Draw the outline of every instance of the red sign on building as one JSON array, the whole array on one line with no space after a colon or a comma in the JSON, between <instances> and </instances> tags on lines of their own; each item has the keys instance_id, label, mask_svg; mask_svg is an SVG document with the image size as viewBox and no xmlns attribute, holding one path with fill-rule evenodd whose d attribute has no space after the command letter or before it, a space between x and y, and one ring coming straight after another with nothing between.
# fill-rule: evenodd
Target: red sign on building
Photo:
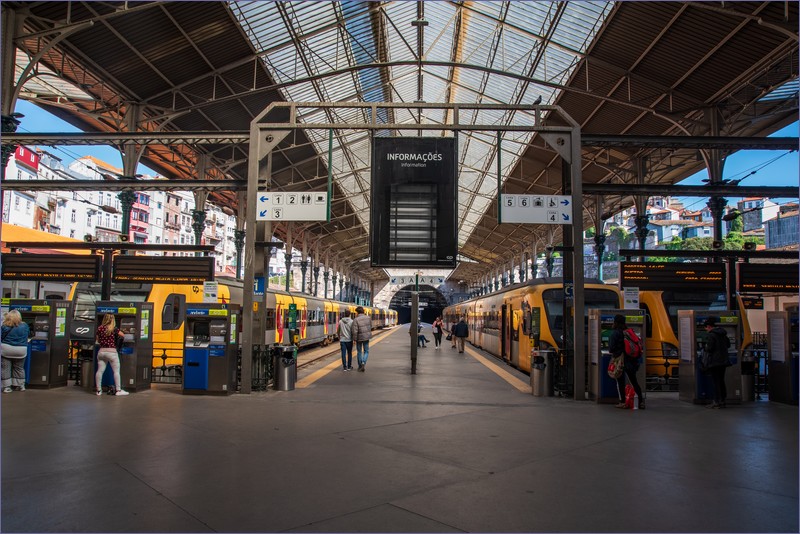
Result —
<instances>
[{"instance_id":1,"label":"red sign on building","mask_svg":"<svg viewBox=\"0 0 800 534\"><path fill-rule=\"evenodd\" d=\"M17 146L14 155L15 160L18 165L22 165L36 172L38 172L39 157L37 153L23 146Z\"/></svg>"}]
</instances>

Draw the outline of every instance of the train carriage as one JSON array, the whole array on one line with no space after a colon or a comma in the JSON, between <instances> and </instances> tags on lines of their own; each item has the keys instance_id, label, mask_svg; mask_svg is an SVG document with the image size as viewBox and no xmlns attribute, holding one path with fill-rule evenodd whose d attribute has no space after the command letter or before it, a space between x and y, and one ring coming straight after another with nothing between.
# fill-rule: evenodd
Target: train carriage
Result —
<instances>
[{"instance_id":1,"label":"train carriage","mask_svg":"<svg viewBox=\"0 0 800 534\"><path fill-rule=\"evenodd\" d=\"M446 308L444 314L449 328L461 317L466 317L470 328L469 342L524 371L531 372L531 349L563 349L563 285L559 278L534 279L526 284L519 284L491 294L475 298ZM619 309L622 303L622 297L618 288L604 284L598 280L587 280L584 286L585 315L588 316L588 308ZM539 331L536 338L533 327L534 317L538 317Z\"/></svg>"}]
</instances>

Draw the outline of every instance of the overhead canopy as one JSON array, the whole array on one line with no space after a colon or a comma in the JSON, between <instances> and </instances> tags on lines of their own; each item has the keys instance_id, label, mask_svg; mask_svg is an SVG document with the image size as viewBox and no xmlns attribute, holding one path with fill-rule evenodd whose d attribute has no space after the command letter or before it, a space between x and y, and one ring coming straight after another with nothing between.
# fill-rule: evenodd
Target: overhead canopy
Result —
<instances>
[{"instance_id":1,"label":"overhead canopy","mask_svg":"<svg viewBox=\"0 0 800 534\"><path fill-rule=\"evenodd\" d=\"M38 53L41 59L18 95L54 112L87 131L125 131L125 116L138 111L137 131L243 131L269 103L277 101L555 104L578 122L584 134L765 136L797 119L798 6L796 2L310 2L3 2L4 17L13 10L23 30L16 38L18 76ZM539 225L498 224L495 206L497 158L500 153L503 193L559 194L563 188L560 158L535 132L504 131L498 146L496 132L465 132L459 135L459 248L462 261L452 277L473 281L537 242L548 242L547 228ZM303 239L368 281L387 278L384 270L369 268L369 132L350 130L334 131L332 155L328 157L328 131L297 129L279 146L273 160L273 190L325 190L330 162L334 183L331 223L295 223L291 234L297 248ZM583 147L583 183L635 183L673 184L706 166L716 156L709 150L631 146ZM214 144L147 146L142 160L169 178L247 179L247 144L240 141ZM420 122L422 134L447 135L424 130L424 125L451 122L446 113L397 110L383 122ZM366 117L320 109L301 118L307 122L362 121ZM512 111L483 112L475 121L522 125L528 118ZM633 198L617 193L602 196L604 212L631 206ZM213 192L210 199L239 211L235 192ZM587 226L592 226L597 197L584 197ZM208 155L207 174L196 176L198 154ZM275 226L278 237L286 237L285 225ZM384 134L418 135L407 130ZM59 42L45 48L58 35Z\"/></svg>"}]
</instances>

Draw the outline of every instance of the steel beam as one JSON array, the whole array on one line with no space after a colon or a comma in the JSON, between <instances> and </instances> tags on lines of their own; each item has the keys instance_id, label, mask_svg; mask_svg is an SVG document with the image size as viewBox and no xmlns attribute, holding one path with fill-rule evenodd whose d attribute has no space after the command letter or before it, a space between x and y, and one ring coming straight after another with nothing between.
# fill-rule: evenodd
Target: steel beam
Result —
<instances>
[{"instance_id":1,"label":"steel beam","mask_svg":"<svg viewBox=\"0 0 800 534\"><path fill-rule=\"evenodd\" d=\"M689 185L649 184L624 184L584 183L583 188L584 194L621 195L621 196L652 195L698 197L721 197L726 196L743 197L796 198L798 194L798 186L755 186L724 184L694 186Z\"/></svg>"}]
</instances>

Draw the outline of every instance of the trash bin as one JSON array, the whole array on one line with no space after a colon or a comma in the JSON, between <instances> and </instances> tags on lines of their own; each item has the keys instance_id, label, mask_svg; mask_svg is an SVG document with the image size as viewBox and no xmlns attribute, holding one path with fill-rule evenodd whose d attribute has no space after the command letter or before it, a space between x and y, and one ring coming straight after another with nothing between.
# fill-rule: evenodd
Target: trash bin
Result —
<instances>
[{"instance_id":1,"label":"trash bin","mask_svg":"<svg viewBox=\"0 0 800 534\"><path fill-rule=\"evenodd\" d=\"M83 388L89 391L95 391L95 377L94 364L93 360L84 359L81 363L81 384Z\"/></svg>"},{"instance_id":2,"label":"trash bin","mask_svg":"<svg viewBox=\"0 0 800 534\"><path fill-rule=\"evenodd\" d=\"M531 373L530 377L532 393L535 396L539 397L544 396L545 388L545 378L547 365L544 358L539 351L532 351L531 368Z\"/></svg>"},{"instance_id":3,"label":"trash bin","mask_svg":"<svg viewBox=\"0 0 800 534\"><path fill-rule=\"evenodd\" d=\"M273 348L273 388L280 391L290 391L295 389L296 375L296 360L294 356L295 350L295 346L277 346Z\"/></svg>"},{"instance_id":4,"label":"trash bin","mask_svg":"<svg viewBox=\"0 0 800 534\"><path fill-rule=\"evenodd\" d=\"M755 400L755 377L756 371L754 353L750 350L743 351L741 366L741 381L742 393L741 398L742 402L749 402Z\"/></svg>"}]
</instances>

